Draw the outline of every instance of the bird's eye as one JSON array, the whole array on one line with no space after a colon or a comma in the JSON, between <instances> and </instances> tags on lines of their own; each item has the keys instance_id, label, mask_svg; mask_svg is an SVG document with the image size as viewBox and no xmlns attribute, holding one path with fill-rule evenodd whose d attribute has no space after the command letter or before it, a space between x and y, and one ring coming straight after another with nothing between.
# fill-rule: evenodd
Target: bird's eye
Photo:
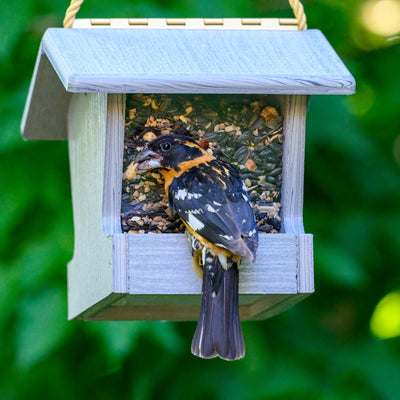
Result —
<instances>
[{"instance_id":1,"label":"bird's eye","mask_svg":"<svg viewBox=\"0 0 400 400\"><path fill-rule=\"evenodd\" d=\"M162 151L166 151L165 152L170 150L171 148L171 144L167 142L166 143L162 143L161 146L160 145Z\"/></svg>"}]
</instances>

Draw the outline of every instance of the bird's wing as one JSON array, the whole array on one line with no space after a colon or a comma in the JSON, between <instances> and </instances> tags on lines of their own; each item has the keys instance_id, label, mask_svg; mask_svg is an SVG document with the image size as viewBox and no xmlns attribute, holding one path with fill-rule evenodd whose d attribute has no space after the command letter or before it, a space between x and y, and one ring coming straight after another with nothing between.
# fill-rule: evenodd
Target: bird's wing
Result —
<instances>
[{"instance_id":1,"label":"bird's wing","mask_svg":"<svg viewBox=\"0 0 400 400\"><path fill-rule=\"evenodd\" d=\"M228 164L216 160L209 163L192 167L173 181L169 189L169 204L171 209L177 212L190 228L207 240L216 245L226 249L247 259L252 260L257 246L257 229L252 208L249 199L246 188L235 169Z\"/></svg>"}]
</instances>

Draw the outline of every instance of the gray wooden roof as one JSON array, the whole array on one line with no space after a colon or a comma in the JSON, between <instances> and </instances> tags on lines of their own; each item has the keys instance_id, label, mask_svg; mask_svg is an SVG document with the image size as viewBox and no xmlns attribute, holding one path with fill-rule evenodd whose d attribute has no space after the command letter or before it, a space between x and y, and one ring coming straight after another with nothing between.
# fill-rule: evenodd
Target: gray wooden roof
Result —
<instances>
[{"instance_id":1,"label":"gray wooden roof","mask_svg":"<svg viewBox=\"0 0 400 400\"><path fill-rule=\"evenodd\" d=\"M70 92L143 93L257 93L280 94L351 94L355 92L355 80L319 30L298 31L191 29L178 30L152 29L75 29L49 28L43 37L25 110L22 125L24 138L65 138L67 108Z\"/></svg>"}]
</instances>

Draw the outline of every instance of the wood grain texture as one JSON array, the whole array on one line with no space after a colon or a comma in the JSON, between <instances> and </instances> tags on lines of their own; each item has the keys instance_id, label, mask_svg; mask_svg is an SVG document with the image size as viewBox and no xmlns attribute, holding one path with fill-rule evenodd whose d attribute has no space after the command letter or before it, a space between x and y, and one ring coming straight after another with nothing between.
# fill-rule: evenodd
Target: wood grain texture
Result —
<instances>
[{"instance_id":1,"label":"wood grain texture","mask_svg":"<svg viewBox=\"0 0 400 400\"><path fill-rule=\"evenodd\" d=\"M313 234L305 234L303 235L298 235L297 238L298 260L297 283L298 281L298 293L314 293L314 279L313 256Z\"/></svg>"},{"instance_id":2,"label":"wood grain texture","mask_svg":"<svg viewBox=\"0 0 400 400\"><path fill-rule=\"evenodd\" d=\"M136 294L201 294L201 281L192 269L192 261L188 241L185 234L132 234L128 235L129 245L129 294ZM241 267L240 272L239 290L241 294L268 294L297 293L297 248L295 235L267 234L260 234L257 255L257 260L254 264Z\"/></svg>"},{"instance_id":3,"label":"wood grain texture","mask_svg":"<svg viewBox=\"0 0 400 400\"><path fill-rule=\"evenodd\" d=\"M74 241L74 253L72 261L68 265L68 310L69 318L73 318L110 295L113 290L112 245L112 238L104 236L102 222L102 210L104 175L105 139L106 134L107 94L75 94L72 98L68 119L69 144L75 240Z\"/></svg>"},{"instance_id":4,"label":"wood grain texture","mask_svg":"<svg viewBox=\"0 0 400 400\"><path fill-rule=\"evenodd\" d=\"M285 140L283 146L282 171L281 206L281 212L282 224L281 231L285 233L293 233L300 234L304 233L303 220L303 193L304 171L305 147L305 134L307 103L308 96L292 95L292 96L282 96L283 126L283 131L285 136Z\"/></svg>"},{"instance_id":5,"label":"wood grain texture","mask_svg":"<svg viewBox=\"0 0 400 400\"><path fill-rule=\"evenodd\" d=\"M316 30L300 31L245 30L153 29L73 29L49 28L42 39L43 50L50 60L67 91L76 92L141 93L250 93L291 94L352 94L355 89L354 79L320 31Z\"/></svg>"},{"instance_id":6,"label":"wood grain texture","mask_svg":"<svg viewBox=\"0 0 400 400\"><path fill-rule=\"evenodd\" d=\"M113 293L123 293L128 294L129 290L128 283L129 285L129 270L128 266L129 262L129 244L127 235L123 234L113 234L112 237L112 255L113 277Z\"/></svg>"},{"instance_id":7,"label":"wood grain texture","mask_svg":"<svg viewBox=\"0 0 400 400\"><path fill-rule=\"evenodd\" d=\"M283 148L282 169L281 208L281 218L282 222L281 229L281 233L293 233L297 235L297 271L298 293L312 293L314 289L313 243L313 238L311 234L304 234L303 217L304 168L305 154L306 112L307 112L308 96L296 95L282 96L282 110L284 119L283 130L285 137ZM288 305L297 301L296 299L290 299Z\"/></svg>"},{"instance_id":8,"label":"wood grain texture","mask_svg":"<svg viewBox=\"0 0 400 400\"><path fill-rule=\"evenodd\" d=\"M126 100L124 94L109 94L107 97L107 115L105 145L103 198L102 215L103 232L105 236L112 236L113 293L128 293L128 240L127 235L121 235L121 221L120 217L121 207L122 177L124 150L125 116L125 104Z\"/></svg>"},{"instance_id":9,"label":"wood grain texture","mask_svg":"<svg viewBox=\"0 0 400 400\"><path fill-rule=\"evenodd\" d=\"M107 96L107 113L104 162L104 183L102 213L103 231L106 236L121 233L121 227L120 214L121 210L122 176L124 149L125 110L125 94L111 94Z\"/></svg>"}]
</instances>

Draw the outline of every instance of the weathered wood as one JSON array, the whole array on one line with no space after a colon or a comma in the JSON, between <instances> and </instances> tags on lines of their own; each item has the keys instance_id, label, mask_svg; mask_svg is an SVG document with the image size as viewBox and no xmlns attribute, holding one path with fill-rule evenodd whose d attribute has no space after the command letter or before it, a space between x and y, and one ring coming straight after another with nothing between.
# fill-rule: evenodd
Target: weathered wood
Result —
<instances>
[{"instance_id":1,"label":"weathered wood","mask_svg":"<svg viewBox=\"0 0 400 400\"><path fill-rule=\"evenodd\" d=\"M282 96L283 125L283 130L285 137L283 148L282 168L281 209L282 226L281 231L285 233L304 233L303 220L303 191L304 169L305 145L305 131L307 104L307 96Z\"/></svg>"},{"instance_id":2,"label":"weathered wood","mask_svg":"<svg viewBox=\"0 0 400 400\"><path fill-rule=\"evenodd\" d=\"M120 218L125 96L114 94L105 99L104 95L75 95L71 107L70 128L71 173L74 190L74 215L76 219L76 251L69 267L70 297L70 316L89 320L156 319L188 320L196 318L200 301L201 281L193 271L188 241L184 234L121 234ZM291 306L313 291L312 235L305 235L302 223L302 194L306 100L303 96L282 96L284 120L286 118L287 140L284 147L284 180L287 189L282 193L282 203L286 211L282 214L286 234L260 234L260 243L256 263L250 266L244 265L240 271L240 311L243 319L260 319L269 317ZM95 281L97 301L90 288ZM91 254L102 254L103 262ZM292 193L297 190L301 193L298 198Z\"/></svg>"},{"instance_id":3,"label":"weathered wood","mask_svg":"<svg viewBox=\"0 0 400 400\"><path fill-rule=\"evenodd\" d=\"M187 240L185 234L130 234L129 239L129 294L201 294L201 281L192 269L192 261ZM297 248L295 235L267 234L260 234L257 260L253 265L240 267L240 284L239 289L241 294L292 293L297 293Z\"/></svg>"},{"instance_id":4,"label":"weathered wood","mask_svg":"<svg viewBox=\"0 0 400 400\"><path fill-rule=\"evenodd\" d=\"M107 94L77 94L72 97L68 119L70 168L71 172L72 194L75 238L73 258L68 267L69 318L73 318L82 312L110 295L113 291L112 244L112 238L104 236L102 222L102 212L105 156L107 103Z\"/></svg>"},{"instance_id":5,"label":"weathered wood","mask_svg":"<svg viewBox=\"0 0 400 400\"><path fill-rule=\"evenodd\" d=\"M308 96L293 95L291 96L282 96L282 110L284 118L283 131L285 135L285 141L283 146L282 169L281 207L281 217L282 221L281 230L282 233L293 233L297 234L297 267L298 293L312 293L314 289L313 260L313 239L311 234L304 234L303 217L303 199L305 148L306 116L308 100ZM291 299L292 304L296 299Z\"/></svg>"},{"instance_id":6,"label":"weathered wood","mask_svg":"<svg viewBox=\"0 0 400 400\"><path fill-rule=\"evenodd\" d=\"M310 294L314 292L314 279L313 256L313 234L305 234L303 235L297 235L297 246L298 256L297 260L298 266L297 277L298 289L298 293L310 293Z\"/></svg>"},{"instance_id":7,"label":"weathered wood","mask_svg":"<svg viewBox=\"0 0 400 400\"><path fill-rule=\"evenodd\" d=\"M120 237L128 237L130 258L129 267L129 295L122 298L117 297L113 298L109 297L83 312L80 317L87 320L136 320L147 319L192 320L198 317L201 291L201 281L192 270L190 254L184 234L121 234ZM297 235L277 234L262 234L257 262L251 266L244 266L240 272L240 311L242 319L263 319L273 316L300 301L311 293L300 293L298 286L298 268L299 258L304 256L298 252L297 242L299 239ZM309 253L313 250L305 247L302 251Z\"/></svg>"},{"instance_id":8,"label":"weathered wood","mask_svg":"<svg viewBox=\"0 0 400 400\"><path fill-rule=\"evenodd\" d=\"M136 320L147 319L193 320L198 316L201 292L201 281L192 269L189 248L184 234L121 234L120 237L128 237L129 269L129 295L110 303L105 303L103 308L95 307L84 312L81 317L88 320ZM304 257L303 252L308 254L313 251L305 245L299 252L299 237L311 235L275 234L261 234L257 262L250 266L243 266L240 271L240 313L243 320L268 318L297 303L310 293L300 293L304 288L299 287L299 280L305 272L301 270L299 275L299 260ZM312 267L312 262L304 266L305 269ZM308 246L313 245L308 241Z\"/></svg>"},{"instance_id":9,"label":"weathered wood","mask_svg":"<svg viewBox=\"0 0 400 400\"><path fill-rule=\"evenodd\" d=\"M112 237L113 290L114 293L128 293L128 244L126 235L120 235L121 231L121 222L120 218L121 202L121 189L123 161L124 143L125 109L125 95L121 94L108 95L107 110L107 120L104 168L104 178L102 212L102 217L103 231L104 235Z\"/></svg>"},{"instance_id":10,"label":"weathered wood","mask_svg":"<svg viewBox=\"0 0 400 400\"><path fill-rule=\"evenodd\" d=\"M117 94L107 96L107 115L105 145L104 168L104 172L102 176L104 176L103 192L102 196L103 200L102 221L104 234L107 236L112 234L121 233L120 210L121 212L121 189L124 149L125 108L125 95L121 94Z\"/></svg>"},{"instance_id":11,"label":"weathered wood","mask_svg":"<svg viewBox=\"0 0 400 400\"><path fill-rule=\"evenodd\" d=\"M282 94L354 94L354 80L342 62L320 31L223 30L173 29L73 29L49 28L42 39L43 48L66 89L72 92L145 93L259 93Z\"/></svg>"},{"instance_id":12,"label":"weathered wood","mask_svg":"<svg viewBox=\"0 0 400 400\"><path fill-rule=\"evenodd\" d=\"M280 94L352 94L355 90L354 79L319 30L297 31L277 31L261 29L221 29L214 26L213 29L154 29L150 27L143 29L65 29L51 28L44 35L38 56L21 126L24 139L63 139L67 137L66 115L71 92L144 93L257 93ZM226 19L226 27L231 23Z\"/></svg>"}]
</instances>

